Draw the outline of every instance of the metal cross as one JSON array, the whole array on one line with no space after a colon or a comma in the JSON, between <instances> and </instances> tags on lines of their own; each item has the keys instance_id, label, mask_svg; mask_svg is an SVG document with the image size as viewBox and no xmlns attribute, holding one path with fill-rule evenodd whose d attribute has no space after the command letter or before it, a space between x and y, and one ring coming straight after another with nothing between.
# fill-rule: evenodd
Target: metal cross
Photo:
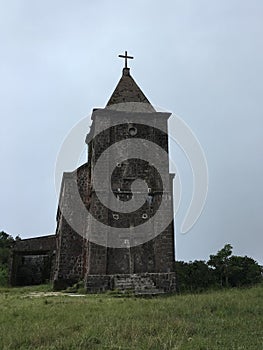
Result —
<instances>
[{"instance_id":1,"label":"metal cross","mask_svg":"<svg viewBox=\"0 0 263 350\"><path fill-rule=\"evenodd\" d=\"M129 56L128 57L127 51L125 51L125 55L120 55L117 57L125 58L125 68L127 68L127 59L132 59L135 57Z\"/></svg>"}]
</instances>

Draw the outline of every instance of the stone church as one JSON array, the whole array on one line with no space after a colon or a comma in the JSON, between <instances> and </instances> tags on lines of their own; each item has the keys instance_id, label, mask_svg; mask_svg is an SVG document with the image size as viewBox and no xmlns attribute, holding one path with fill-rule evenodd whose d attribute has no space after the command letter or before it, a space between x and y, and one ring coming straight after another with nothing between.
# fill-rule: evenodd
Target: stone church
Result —
<instances>
[{"instance_id":1,"label":"stone church","mask_svg":"<svg viewBox=\"0 0 263 350\"><path fill-rule=\"evenodd\" d=\"M119 56L126 60L120 80L104 108L93 109L91 126L86 138L88 153L87 162L73 171L63 173L57 213L57 226L55 235L17 241L13 247L10 268L10 283L14 285L42 283L48 279L52 279L55 290L62 290L82 280L88 293L95 293L110 290L131 290L139 294L147 293L154 294L175 291L173 199L173 174L169 174L168 139L168 119L171 113L157 112L132 77L126 61L133 58L126 53Z\"/></svg>"}]
</instances>

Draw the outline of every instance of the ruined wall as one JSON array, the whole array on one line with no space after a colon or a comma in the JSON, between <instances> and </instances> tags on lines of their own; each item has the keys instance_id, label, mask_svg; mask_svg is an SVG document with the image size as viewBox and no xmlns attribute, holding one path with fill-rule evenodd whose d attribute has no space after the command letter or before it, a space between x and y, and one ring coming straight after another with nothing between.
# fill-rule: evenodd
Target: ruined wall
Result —
<instances>
[{"instance_id":1,"label":"ruined wall","mask_svg":"<svg viewBox=\"0 0 263 350\"><path fill-rule=\"evenodd\" d=\"M10 266L10 283L12 286L21 285L28 285L45 283L53 278L55 261L56 247L55 235L49 235L40 237L15 241L11 251Z\"/></svg>"}]
</instances>

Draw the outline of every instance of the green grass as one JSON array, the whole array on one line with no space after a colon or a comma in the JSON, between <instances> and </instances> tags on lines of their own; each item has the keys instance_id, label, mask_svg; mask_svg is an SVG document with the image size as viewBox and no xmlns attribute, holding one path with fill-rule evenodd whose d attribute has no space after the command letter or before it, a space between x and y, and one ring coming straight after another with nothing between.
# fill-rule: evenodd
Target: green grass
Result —
<instances>
[{"instance_id":1,"label":"green grass","mask_svg":"<svg viewBox=\"0 0 263 350\"><path fill-rule=\"evenodd\" d=\"M0 350L31 350L60 350L135 349L149 349L154 350L173 349L179 350L232 349L245 350L252 349L259 350L263 349L263 285L245 289L237 289L218 291L195 295L177 295L147 299L128 297L114 298L111 294L97 295L88 295L81 297L59 296L31 298L27 295L33 291L50 291L50 286L11 289L5 288L0 289Z\"/></svg>"}]
</instances>

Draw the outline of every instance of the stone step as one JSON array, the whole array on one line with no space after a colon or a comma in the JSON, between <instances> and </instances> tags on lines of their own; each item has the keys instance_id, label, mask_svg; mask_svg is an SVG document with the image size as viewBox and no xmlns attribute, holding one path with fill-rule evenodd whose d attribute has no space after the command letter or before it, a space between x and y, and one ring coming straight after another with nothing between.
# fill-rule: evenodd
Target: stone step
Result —
<instances>
[{"instance_id":1,"label":"stone step","mask_svg":"<svg viewBox=\"0 0 263 350\"><path fill-rule=\"evenodd\" d=\"M157 288L151 278L145 276L132 275L128 276L115 276L114 281L114 288L122 291L126 291L127 290L132 291L137 295L153 295L160 294L164 293L164 291Z\"/></svg>"}]
</instances>

